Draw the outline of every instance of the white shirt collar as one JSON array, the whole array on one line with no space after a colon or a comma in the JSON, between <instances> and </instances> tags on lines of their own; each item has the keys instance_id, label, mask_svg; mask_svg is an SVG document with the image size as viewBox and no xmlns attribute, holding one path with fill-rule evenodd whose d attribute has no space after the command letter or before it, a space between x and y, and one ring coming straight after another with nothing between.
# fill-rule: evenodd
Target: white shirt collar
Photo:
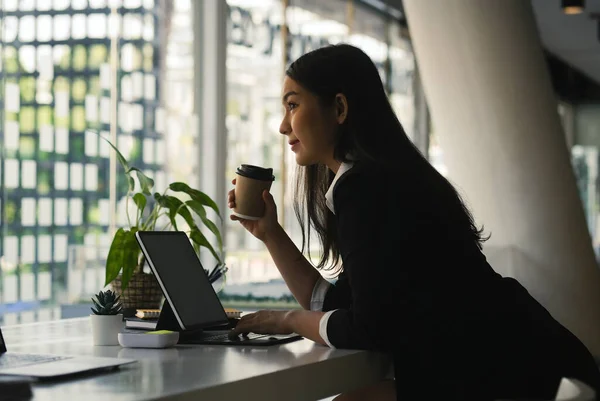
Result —
<instances>
[{"instance_id":1,"label":"white shirt collar","mask_svg":"<svg viewBox=\"0 0 600 401\"><path fill-rule=\"evenodd\" d=\"M345 173L353 167L353 163L349 163L343 162L340 166L328 190L325 195L326 199L326 203L331 212L335 214L333 198L333 194L334 188L339 178Z\"/></svg>"}]
</instances>

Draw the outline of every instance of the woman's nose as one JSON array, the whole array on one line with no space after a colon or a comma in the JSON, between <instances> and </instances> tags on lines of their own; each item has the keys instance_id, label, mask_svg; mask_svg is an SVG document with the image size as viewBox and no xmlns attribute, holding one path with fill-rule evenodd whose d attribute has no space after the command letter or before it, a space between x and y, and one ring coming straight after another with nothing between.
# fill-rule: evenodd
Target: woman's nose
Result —
<instances>
[{"instance_id":1,"label":"woman's nose","mask_svg":"<svg viewBox=\"0 0 600 401\"><path fill-rule=\"evenodd\" d=\"M282 121L279 128L279 132L284 135L288 135L291 131L291 125L289 124L287 116L285 116Z\"/></svg>"}]
</instances>

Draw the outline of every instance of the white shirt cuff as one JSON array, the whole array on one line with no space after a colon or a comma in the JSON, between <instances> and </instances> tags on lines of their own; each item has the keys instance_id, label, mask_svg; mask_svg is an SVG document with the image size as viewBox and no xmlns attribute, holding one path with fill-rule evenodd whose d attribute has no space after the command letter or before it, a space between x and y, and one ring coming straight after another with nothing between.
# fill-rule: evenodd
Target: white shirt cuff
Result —
<instances>
[{"instance_id":1,"label":"white shirt cuff","mask_svg":"<svg viewBox=\"0 0 600 401\"><path fill-rule=\"evenodd\" d=\"M312 311L322 311L325 296L331 284L326 280L322 277L320 277L315 284L312 294L311 298L310 309Z\"/></svg>"},{"instance_id":2,"label":"white shirt cuff","mask_svg":"<svg viewBox=\"0 0 600 401\"><path fill-rule=\"evenodd\" d=\"M328 321L330 317L337 309L335 310L329 311L324 314L320 320L319 327L319 333L322 338L325 342L330 348L335 348L330 342L327 335L327 327Z\"/></svg>"}]
</instances>

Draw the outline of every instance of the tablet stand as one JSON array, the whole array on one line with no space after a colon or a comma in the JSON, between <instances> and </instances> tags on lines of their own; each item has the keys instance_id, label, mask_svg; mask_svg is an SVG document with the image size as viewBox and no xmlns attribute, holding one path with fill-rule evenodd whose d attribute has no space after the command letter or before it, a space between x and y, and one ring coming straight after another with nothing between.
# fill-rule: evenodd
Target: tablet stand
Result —
<instances>
[{"instance_id":1,"label":"tablet stand","mask_svg":"<svg viewBox=\"0 0 600 401\"><path fill-rule=\"evenodd\" d=\"M161 309L157 323L156 330L165 330L176 331L181 332L182 330L171 307L169 302L166 299Z\"/></svg>"},{"instance_id":2,"label":"tablet stand","mask_svg":"<svg viewBox=\"0 0 600 401\"><path fill-rule=\"evenodd\" d=\"M176 331L180 333L180 338L179 343L192 342L199 337L201 337L204 330L202 329L187 330L183 330L180 326L169 302L165 301L163 304L157 323L155 330L165 330Z\"/></svg>"}]
</instances>

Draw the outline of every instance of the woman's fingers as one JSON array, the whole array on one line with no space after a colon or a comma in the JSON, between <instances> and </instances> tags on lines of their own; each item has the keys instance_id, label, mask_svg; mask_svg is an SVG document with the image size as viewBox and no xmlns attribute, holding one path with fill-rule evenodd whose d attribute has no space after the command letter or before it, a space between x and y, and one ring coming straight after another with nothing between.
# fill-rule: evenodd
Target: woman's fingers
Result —
<instances>
[{"instance_id":1,"label":"woman's fingers","mask_svg":"<svg viewBox=\"0 0 600 401\"><path fill-rule=\"evenodd\" d=\"M254 312L250 314L242 316L235 326L232 330L231 334L233 335L237 335L250 332L254 316Z\"/></svg>"},{"instance_id":2,"label":"woman's fingers","mask_svg":"<svg viewBox=\"0 0 600 401\"><path fill-rule=\"evenodd\" d=\"M234 208L235 206L235 194L234 190L232 190L228 192L228 207L230 208Z\"/></svg>"},{"instance_id":3,"label":"woman's fingers","mask_svg":"<svg viewBox=\"0 0 600 401\"><path fill-rule=\"evenodd\" d=\"M235 206L235 189L233 189L228 192L228 207L230 208L234 208ZM232 181L232 184L234 185L236 184L236 180L235 177Z\"/></svg>"}]
</instances>

